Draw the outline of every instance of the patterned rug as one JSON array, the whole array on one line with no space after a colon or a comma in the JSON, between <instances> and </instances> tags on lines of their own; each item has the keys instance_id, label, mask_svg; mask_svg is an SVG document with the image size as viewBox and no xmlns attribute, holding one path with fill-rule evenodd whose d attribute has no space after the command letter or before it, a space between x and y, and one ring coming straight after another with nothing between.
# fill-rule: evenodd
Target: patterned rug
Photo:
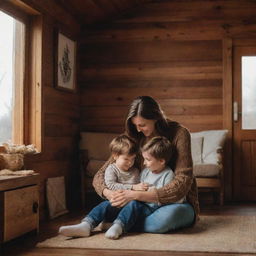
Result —
<instances>
[{"instance_id":1,"label":"patterned rug","mask_svg":"<svg viewBox=\"0 0 256 256\"><path fill-rule=\"evenodd\" d=\"M200 220L196 226L192 228L185 229L175 233L161 234L135 233L129 233L116 240L106 239L103 232L95 231L92 236L85 238L68 238L60 235L46 240L37 244L37 247L66 248L106 249L144 250L192 252L213 252L246 253L256 253L256 216L201 216Z\"/></svg>"}]
</instances>

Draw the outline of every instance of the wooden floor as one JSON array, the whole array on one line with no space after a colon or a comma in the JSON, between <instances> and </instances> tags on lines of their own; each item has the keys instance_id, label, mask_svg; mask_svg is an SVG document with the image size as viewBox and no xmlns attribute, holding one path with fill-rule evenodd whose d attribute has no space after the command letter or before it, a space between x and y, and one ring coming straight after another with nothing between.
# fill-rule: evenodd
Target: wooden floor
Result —
<instances>
[{"instance_id":1,"label":"wooden floor","mask_svg":"<svg viewBox=\"0 0 256 256\"><path fill-rule=\"evenodd\" d=\"M81 249L64 249L42 248L35 248L35 244L39 241L42 241L47 238L57 235L58 228L62 225L74 223L81 219L85 215L81 212L77 213L74 213L59 217L54 220L41 223L40 228L40 232L38 236L32 233L28 234L9 242L4 244L0 249L0 256L10 256L14 255L27 256L46 256L44 255L57 256L65 255L68 256L79 255L94 256L98 255L103 256L147 256L168 256L172 255L179 256L194 256L196 255L201 256L205 255L209 256L216 255L226 256L230 256L232 254L222 253L222 254L190 252L188 253L156 251L137 251L133 250L129 251L121 250L101 250L87 249L89 250ZM256 203L254 204L232 204L226 205L222 207L218 206L207 206L201 207L201 215L256 215ZM236 254L239 255L253 255L251 254Z\"/></svg>"}]
</instances>

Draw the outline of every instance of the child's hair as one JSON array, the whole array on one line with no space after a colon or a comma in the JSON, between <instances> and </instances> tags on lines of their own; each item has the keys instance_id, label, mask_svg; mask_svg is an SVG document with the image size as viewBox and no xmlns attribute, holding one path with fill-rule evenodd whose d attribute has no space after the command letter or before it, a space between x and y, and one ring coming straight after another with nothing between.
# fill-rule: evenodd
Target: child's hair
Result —
<instances>
[{"instance_id":1,"label":"child's hair","mask_svg":"<svg viewBox=\"0 0 256 256\"><path fill-rule=\"evenodd\" d=\"M158 136L156 137L154 137L151 139L142 147L141 151L144 152L146 151L155 158L159 160L160 159L164 159L166 163L168 163L171 157L172 153L172 146L170 142L166 137Z\"/></svg>"},{"instance_id":2,"label":"child's hair","mask_svg":"<svg viewBox=\"0 0 256 256\"><path fill-rule=\"evenodd\" d=\"M113 139L110 144L109 146L111 153L112 154L121 155L125 154L130 155L137 154L138 152L138 148L135 141L126 135L125 134L121 134Z\"/></svg>"}]
</instances>

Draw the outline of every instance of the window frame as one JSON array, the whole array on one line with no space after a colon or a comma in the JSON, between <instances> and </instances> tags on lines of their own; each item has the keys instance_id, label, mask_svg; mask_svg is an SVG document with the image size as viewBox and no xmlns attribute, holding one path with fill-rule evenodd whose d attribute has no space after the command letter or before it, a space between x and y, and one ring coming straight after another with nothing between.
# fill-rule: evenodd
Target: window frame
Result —
<instances>
[{"instance_id":1,"label":"window frame","mask_svg":"<svg viewBox=\"0 0 256 256\"><path fill-rule=\"evenodd\" d=\"M0 5L0 10L25 24L25 53L24 55L23 82L15 83L15 101L13 115L13 127L15 127L12 134L12 142L16 144L34 144L36 147L38 152L42 152L42 37L43 19L39 12L24 4L17 0L13 0L12 2L6 2ZM4 151L4 147L0 145L0 152ZM15 62L16 64L16 57Z\"/></svg>"}]
</instances>

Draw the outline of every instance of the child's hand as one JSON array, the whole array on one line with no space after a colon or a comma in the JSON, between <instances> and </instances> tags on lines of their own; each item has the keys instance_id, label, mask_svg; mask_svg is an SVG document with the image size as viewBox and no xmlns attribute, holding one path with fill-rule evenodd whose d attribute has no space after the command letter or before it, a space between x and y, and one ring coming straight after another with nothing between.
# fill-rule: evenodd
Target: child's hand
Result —
<instances>
[{"instance_id":1,"label":"child's hand","mask_svg":"<svg viewBox=\"0 0 256 256\"><path fill-rule=\"evenodd\" d=\"M132 189L135 190L143 191L147 191L149 187L149 184L145 183L138 183L140 184L136 184L132 186Z\"/></svg>"}]
</instances>

